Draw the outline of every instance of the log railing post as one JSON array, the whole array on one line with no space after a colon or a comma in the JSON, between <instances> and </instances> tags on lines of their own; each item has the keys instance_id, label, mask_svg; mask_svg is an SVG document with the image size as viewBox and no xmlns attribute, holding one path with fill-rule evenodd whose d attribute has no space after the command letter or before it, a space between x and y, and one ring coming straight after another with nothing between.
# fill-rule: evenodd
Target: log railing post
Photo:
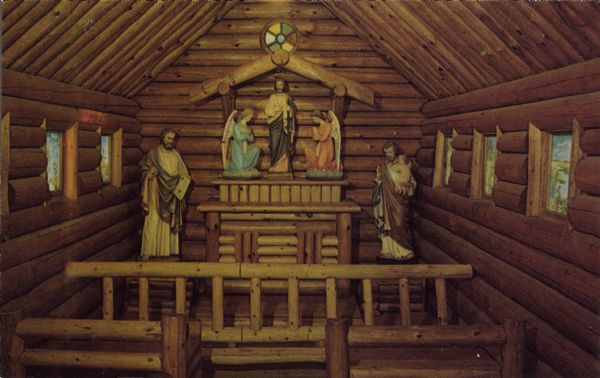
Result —
<instances>
[{"instance_id":1,"label":"log railing post","mask_svg":"<svg viewBox=\"0 0 600 378\"><path fill-rule=\"evenodd\" d=\"M139 320L149 320L149 282L148 278L140 277L139 280L139 291L138 295L139 313Z\"/></svg>"},{"instance_id":2,"label":"log railing post","mask_svg":"<svg viewBox=\"0 0 600 378\"><path fill-rule=\"evenodd\" d=\"M237 230L234 234L234 248L235 262L239 263L244 262L248 262L248 256L244 254L243 255L242 246L242 232Z\"/></svg>"},{"instance_id":3,"label":"log railing post","mask_svg":"<svg viewBox=\"0 0 600 378\"><path fill-rule=\"evenodd\" d=\"M326 315L327 319L337 319L337 302L336 281L334 278L326 278Z\"/></svg>"},{"instance_id":4,"label":"log railing post","mask_svg":"<svg viewBox=\"0 0 600 378\"><path fill-rule=\"evenodd\" d=\"M296 329L300 326L299 307L299 285L297 277L290 277L288 280L288 324L289 328Z\"/></svg>"},{"instance_id":5,"label":"log railing post","mask_svg":"<svg viewBox=\"0 0 600 378\"><path fill-rule=\"evenodd\" d=\"M351 217L351 213L347 212L345 213L339 213L337 216L337 226L336 226L338 242L338 264L351 264L351 254L352 244L351 225L352 221ZM339 280L339 288L341 296L346 296L350 294L350 280Z\"/></svg>"},{"instance_id":6,"label":"log railing post","mask_svg":"<svg viewBox=\"0 0 600 378\"><path fill-rule=\"evenodd\" d=\"M22 316L20 309L19 311L9 312L1 314L2 326L1 351L1 365L3 374L7 377L16 378L26 378L26 373L25 366L20 362L22 354L23 356L25 345L23 339L16 335L16 327Z\"/></svg>"},{"instance_id":7,"label":"log railing post","mask_svg":"<svg viewBox=\"0 0 600 378\"><path fill-rule=\"evenodd\" d=\"M218 276L212 277L212 326L214 331L222 330L224 326L223 291L223 278Z\"/></svg>"},{"instance_id":8,"label":"log railing post","mask_svg":"<svg viewBox=\"0 0 600 378\"><path fill-rule=\"evenodd\" d=\"M348 338L348 325L346 319L327 319L325 330L325 346L327 370L327 378L349 378L350 372Z\"/></svg>"},{"instance_id":9,"label":"log railing post","mask_svg":"<svg viewBox=\"0 0 600 378\"><path fill-rule=\"evenodd\" d=\"M187 322L185 315L165 315L161 318L162 338L161 369L174 378L186 378L186 359L185 348L187 332L186 328Z\"/></svg>"},{"instance_id":10,"label":"log railing post","mask_svg":"<svg viewBox=\"0 0 600 378\"><path fill-rule=\"evenodd\" d=\"M501 377L505 378L514 377L518 378L523 376L525 345L525 323L516 320L508 319L503 322L504 330L506 334L506 342L502 348L501 355L502 362L501 365Z\"/></svg>"},{"instance_id":11,"label":"log railing post","mask_svg":"<svg viewBox=\"0 0 600 378\"><path fill-rule=\"evenodd\" d=\"M438 325L448 325L448 308L447 303L446 284L445 279L441 278L437 278L439 279L435 279L436 296L437 308L437 317Z\"/></svg>"},{"instance_id":12,"label":"log railing post","mask_svg":"<svg viewBox=\"0 0 600 378\"><path fill-rule=\"evenodd\" d=\"M258 332L262 327L261 295L261 282L260 278L256 277L251 277L250 298L250 322L251 328L253 332Z\"/></svg>"},{"instance_id":13,"label":"log railing post","mask_svg":"<svg viewBox=\"0 0 600 378\"><path fill-rule=\"evenodd\" d=\"M112 320L114 317L114 286L112 277L103 277L103 305L102 312L104 320Z\"/></svg>"},{"instance_id":14,"label":"log railing post","mask_svg":"<svg viewBox=\"0 0 600 378\"><path fill-rule=\"evenodd\" d=\"M410 313L410 304L409 281L407 277L402 277L399 281L399 292L400 302L401 324L404 326L408 326L411 324Z\"/></svg>"},{"instance_id":15,"label":"log railing post","mask_svg":"<svg viewBox=\"0 0 600 378\"><path fill-rule=\"evenodd\" d=\"M372 279L362 279L363 298L363 302L364 322L365 325L373 325L374 321L373 305L372 286Z\"/></svg>"},{"instance_id":16,"label":"log railing post","mask_svg":"<svg viewBox=\"0 0 600 378\"><path fill-rule=\"evenodd\" d=\"M297 240L298 240L297 244L296 263L299 264L304 264L305 262L305 233L301 231L300 230L297 234Z\"/></svg>"},{"instance_id":17,"label":"log railing post","mask_svg":"<svg viewBox=\"0 0 600 378\"><path fill-rule=\"evenodd\" d=\"M177 315L184 315L186 311L186 278L178 277L176 280L176 298L175 311Z\"/></svg>"},{"instance_id":18,"label":"log railing post","mask_svg":"<svg viewBox=\"0 0 600 378\"><path fill-rule=\"evenodd\" d=\"M220 223L220 218L218 212L208 212L206 216L206 222L207 232L206 239L207 261L210 262L219 262L219 245Z\"/></svg>"},{"instance_id":19,"label":"log railing post","mask_svg":"<svg viewBox=\"0 0 600 378\"><path fill-rule=\"evenodd\" d=\"M319 264L322 263L322 256L321 254L322 250L322 246L323 232L321 231L317 231L315 235L315 245L314 249L315 251L314 255L315 259L315 263Z\"/></svg>"}]
</instances>

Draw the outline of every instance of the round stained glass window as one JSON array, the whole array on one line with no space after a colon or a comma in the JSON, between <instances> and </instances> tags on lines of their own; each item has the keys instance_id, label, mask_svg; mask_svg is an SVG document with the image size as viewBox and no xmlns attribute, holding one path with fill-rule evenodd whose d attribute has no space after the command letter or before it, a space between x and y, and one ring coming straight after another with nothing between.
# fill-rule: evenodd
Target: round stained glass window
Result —
<instances>
[{"instance_id":1,"label":"round stained glass window","mask_svg":"<svg viewBox=\"0 0 600 378\"><path fill-rule=\"evenodd\" d=\"M281 49L288 52L292 52L296 49L298 42L298 33L295 27L287 21L276 21L267 25L264 29L261 38L261 43L268 52L273 53Z\"/></svg>"}]
</instances>

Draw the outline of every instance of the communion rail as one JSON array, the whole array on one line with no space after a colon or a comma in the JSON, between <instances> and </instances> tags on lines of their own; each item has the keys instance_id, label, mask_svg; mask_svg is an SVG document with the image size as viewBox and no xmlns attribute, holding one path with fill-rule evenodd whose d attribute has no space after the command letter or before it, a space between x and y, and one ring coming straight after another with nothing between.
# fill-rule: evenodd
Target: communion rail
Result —
<instances>
[{"instance_id":1,"label":"communion rail","mask_svg":"<svg viewBox=\"0 0 600 378\"><path fill-rule=\"evenodd\" d=\"M185 319L185 280L204 278L212 280L212 324L202 324L196 319L187 320L187 327L178 325L178 336L162 337L163 347L161 353L145 357L133 355L139 362L138 370L167 371L174 360L176 368L172 374L185 374L184 352L180 352L188 338L195 338L203 343L233 343L324 342L326 347L232 348L212 348L211 363L227 365L297 362L311 362L326 363L329 377L367 376L377 376L378 369L349 368L348 351L350 347L383 345L406 346L503 346L501 364L504 377L505 364L511 372L522 370L519 357L523 346L518 343L518 327L487 326L483 327L449 326L446 293L446 279L472 278L471 265L403 265L399 266L288 264L215 263L153 262L87 262L68 264L66 271L70 277L95 277L103 279L103 320L92 320L84 326L107 332L113 337L120 334L119 321L113 320L113 279L120 277L134 277L140 279L139 302L139 321L124 321L135 327L148 323L155 327L165 323L149 322L148 299L148 278L172 278L176 280L176 319ZM374 326L372 284L374 279L399 279L401 326L386 327ZM436 289L438 326L411 326L408 279L434 279ZM223 279L241 279L250 281L250 325L224 327ZM261 307L261 282L272 279L287 280L288 292L288 313L287 326L275 326L263 327ZM299 281L318 280L325 281L326 325L301 326L299 310ZM347 326L339 319L337 309L336 280L360 280L363 288L363 326ZM24 320L16 324L15 340L9 354L16 367L31 364L30 353L18 339L23 336L38 337L47 336L41 327L28 326L29 332L18 331L28 322L45 320ZM80 366L84 358L79 351L67 351L60 355L61 366ZM56 336L71 337L79 332L68 326L69 319L54 319L65 324L56 327ZM136 369L133 363L104 358L106 367ZM53 353L40 352L51 357L38 359L34 364L57 366ZM172 338L177 341L177 347L164 342ZM120 339L126 341L135 339L128 339L125 332ZM173 354L173 348L180 351Z\"/></svg>"}]
</instances>

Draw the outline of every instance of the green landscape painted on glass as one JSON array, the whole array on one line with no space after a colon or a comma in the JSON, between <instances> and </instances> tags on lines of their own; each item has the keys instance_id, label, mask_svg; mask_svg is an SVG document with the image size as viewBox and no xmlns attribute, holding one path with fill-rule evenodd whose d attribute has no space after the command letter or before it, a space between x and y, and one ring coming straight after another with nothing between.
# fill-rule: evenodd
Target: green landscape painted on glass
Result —
<instances>
[{"instance_id":1,"label":"green landscape painted on glass","mask_svg":"<svg viewBox=\"0 0 600 378\"><path fill-rule=\"evenodd\" d=\"M572 141L572 135L552 135L551 141L550 160L548 176L548 184L547 209L552 212L566 214L567 209L569 182L570 164Z\"/></svg>"},{"instance_id":2,"label":"green landscape painted on glass","mask_svg":"<svg viewBox=\"0 0 600 378\"><path fill-rule=\"evenodd\" d=\"M48 131L46 134L46 138L47 174L47 179L50 192L56 192L61 190L62 177L62 133L58 132Z\"/></svg>"},{"instance_id":3,"label":"green landscape painted on glass","mask_svg":"<svg viewBox=\"0 0 600 378\"><path fill-rule=\"evenodd\" d=\"M111 135L101 135L100 146L101 157L100 170L101 175L103 184L108 184L111 180L111 163L110 159L111 153Z\"/></svg>"},{"instance_id":4,"label":"green landscape painted on glass","mask_svg":"<svg viewBox=\"0 0 600 378\"><path fill-rule=\"evenodd\" d=\"M484 194L487 196L491 196L492 194L495 182L495 172L496 150L496 146L497 140L496 136L485 136L485 153L484 188Z\"/></svg>"},{"instance_id":5,"label":"green landscape painted on glass","mask_svg":"<svg viewBox=\"0 0 600 378\"><path fill-rule=\"evenodd\" d=\"M453 150L452 145L452 139L452 137L445 138L445 147L444 180L444 186L448 186L449 182L449 178L452 171L451 162L451 158Z\"/></svg>"}]
</instances>

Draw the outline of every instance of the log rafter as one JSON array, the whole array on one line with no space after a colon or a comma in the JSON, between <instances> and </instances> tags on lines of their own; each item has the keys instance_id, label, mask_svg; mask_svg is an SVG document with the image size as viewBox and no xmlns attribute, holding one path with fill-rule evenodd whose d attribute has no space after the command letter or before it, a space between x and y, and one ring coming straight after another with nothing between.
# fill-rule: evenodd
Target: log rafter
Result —
<instances>
[{"instance_id":1,"label":"log rafter","mask_svg":"<svg viewBox=\"0 0 600 378\"><path fill-rule=\"evenodd\" d=\"M333 89L340 86L344 86L348 96L366 104L371 106L375 106L376 95L374 91L362 84L310 62L299 56L280 50L273 54L267 54L237 68L225 75L204 82L200 87L190 89L189 98L192 103L200 103L209 98L218 92L219 85L225 85L232 88L266 73L282 68L312 80L318 81L327 87Z\"/></svg>"}]
</instances>

